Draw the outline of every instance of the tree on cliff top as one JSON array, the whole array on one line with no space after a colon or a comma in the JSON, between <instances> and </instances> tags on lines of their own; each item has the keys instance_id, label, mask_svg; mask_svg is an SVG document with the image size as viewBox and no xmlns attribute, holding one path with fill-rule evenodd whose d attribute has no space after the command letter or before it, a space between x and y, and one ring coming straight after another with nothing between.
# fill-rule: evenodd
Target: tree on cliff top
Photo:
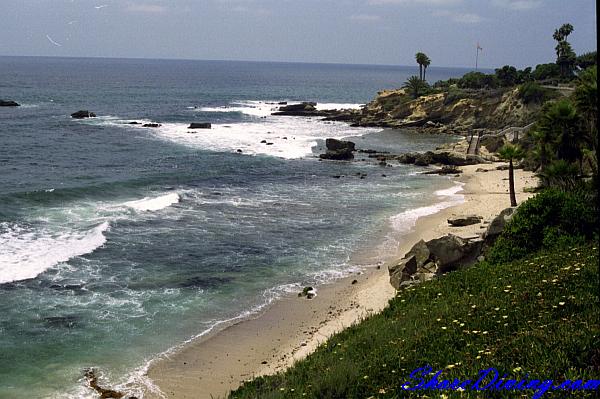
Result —
<instances>
[{"instance_id":1,"label":"tree on cliff top","mask_svg":"<svg viewBox=\"0 0 600 399\"><path fill-rule=\"evenodd\" d=\"M407 89L408 93L415 99L419 97L424 94L426 94L429 89L429 85L424 81L417 76L412 76L404 83L403 88Z\"/></svg>"},{"instance_id":2,"label":"tree on cliff top","mask_svg":"<svg viewBox=\"0 0 600 399\"><path fill-rule=\"evenodd\" d=\"M576 61L576 56L570 44L567 40L568 36L572 33L574 29L572 25L567 23L562 25L560 28L555 30L553 37L557 42L555 49L557 55L557 59L556 63L560 66L562 77L571 77Z\"/></svg>"}]
</instances>

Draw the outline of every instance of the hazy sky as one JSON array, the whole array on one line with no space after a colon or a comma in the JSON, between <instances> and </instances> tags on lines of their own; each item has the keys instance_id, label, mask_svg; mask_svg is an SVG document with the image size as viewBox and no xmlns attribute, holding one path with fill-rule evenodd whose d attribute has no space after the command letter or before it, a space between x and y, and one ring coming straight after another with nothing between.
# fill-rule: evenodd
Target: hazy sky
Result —
<instances>
[{"instance_id":1,"label":"hazy sky","mask_svg":"<svg viewBox=\"0 0 600 399\"><path fill-rule=\"evenodd\" d=\"M570 22L576 28L569 38L577 53L596 49L596 8L594 0L0 0L0 55L85 56L324 62L413 65L415 52L422 51L429 55L434 66L473 66L478 40L483 50L479 58L481 67L493 67L509 64L521 67L554 61L553 30L565 22Z\"/></svg>"}]
</instances>

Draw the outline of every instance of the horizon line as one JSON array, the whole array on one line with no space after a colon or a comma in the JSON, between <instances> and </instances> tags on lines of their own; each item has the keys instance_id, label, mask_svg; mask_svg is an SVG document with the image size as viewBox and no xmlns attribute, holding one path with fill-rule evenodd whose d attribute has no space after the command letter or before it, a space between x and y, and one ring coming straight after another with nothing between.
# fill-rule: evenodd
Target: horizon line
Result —
<instances>
[{"instance_id":1,"label":"horizon line","mask_svg":"<svg viewBox=\"0 0 600 399\"><path fill-rule=\"evenodd\" d=\"M42 58L75 59L102 59L125 60L138 60L161 61L184 61L217 62L229 62L252 63L306 64L311 65L336 65L359 66L394 67L418 67L417 65L389 64L379 64L334 62L299 61L254 60L217 59L174 58L159 58L137 57L100 56L68 56L46 55L14 55L0 54L0 57L25 58ZM430 66L430 68L436 68L469 69L475 70L475 66ZM480 67L476 70L495 70L491 67Z\"/></svg>"}]
</instances>

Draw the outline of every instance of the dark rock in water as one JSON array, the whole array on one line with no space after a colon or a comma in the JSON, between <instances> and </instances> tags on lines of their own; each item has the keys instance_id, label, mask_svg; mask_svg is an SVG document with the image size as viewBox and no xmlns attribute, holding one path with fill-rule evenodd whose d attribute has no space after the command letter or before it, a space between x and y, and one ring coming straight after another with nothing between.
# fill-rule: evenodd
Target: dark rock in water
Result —
<instances>
[{"instance_id":1,"label":"dark rock in water","mask_svg":"<svg viewBox=\"0 0 600 399\"><path fill-rule=\"evenodd\" d=\"M94 369L89 368L84 370L84 375L88 382L89 386L99 394L101 399L119 399L124 398L125 394L121 392L109 389L106 389L99 386L97 377Z\"/></svg>"},{"instance_id":2,"label":"dark rock in water","mask_svg":"<svg viewBox=\"0 0 600 399\"><path fill-rule=\"evenodd\" d=\"M188 129L211 129L212 126L211 123L191 123Z\"/></svg>"},{"instance_id":3,"label":"dark rock in water","mask_svg":"<svg viewBox=\"0 0 600 399\"><path fill-rule=\"evenodd\" d=\"M11 100L0 100L0 106L3 107L17 107L21 105L16 102Z\"/></svg>"},{"instance_id":4,"label":"dark rock in water","mask_svg":"<svg viewBox=\"0 0 600 399\"><path fill-rule=\"evenodd\" d=\"M237 153L242 153L244 152L240 149L237 149Z\"/></svg>"},{"instance_id":5,"label":"dark rock in water","mask_svg":"<svg viewBox=\"0 0 600 399\"><path fill-rule=\"evenodd\" d=\"M287 101L282 101L277 103L279 104L277 105L287 105L288 104Z\"/></svg>"},{"instance_id":6,"label":"dark rock in water","mask_svg":"<svg viewBox=\"0 0 600 399\"><path fill-rule=\"evenodd\" d=\"M412 153L406 153L404 154L400 154L397 158L398 161L403 164L414 164L416 159L416 154Z\"/></svg>"},{"instance_id":7,"label":"dark rock in water","mask_svg":"<svg viewBox=\"0 0 600 399\"><path fill-rule=\"evenodd\" d=\"M355 151L355 143L350 141L345 141L329 138L327 139L326 140L326 148L333 151L340 150L346 150Z\"/></svg>"},{"instance_id":8,"label":"dark rock in water","mask_svg":"<svg viewBox=\"0 0 600 399\"><path fill-rule=\"evenodd\" d=\"M331 160L350 160L354 158L352 151L347 150L343 150L333 151L329 150L324 154L320 154L319 157L320 159Z\"/></svg>"},{"instance_id":9,"label":"dark rock in water","mask_svg":"<svg viewBox=\"0 0 600 399\"><path fill-rule=\"evenodd\" d=\"M234 278L226 277L214 277L208 276L206 277L191 277L183 281L175 282L171 284L165 284L170 288L200 288L204 289L213 288L217 288L231 282Z\"/></svg>"},{"instance_id":10,"label":"dark rock in water","mask_svg":"<svg viewBox=\"0 0 600 399\"><path fill-rule=\"evenodd\" d=\"M151 128L157 128L162 126L161 124L157 123L145 123L147 124L143 124L142 127Z\"/></svg>"},{"instance_id":11,"label":"dark rock in water","mask_svg":"<svg viewBox=\"0 0 600 399\"><path fill-rule=\"evenodd\" d=\"M317 104L313 102L304 102L297 104L287 105L280 107L278 111L273 113L272 115L287 116L327 116L328 114L323 112L317 111L316 106Z\"/></svg>"},{"instance_id":12,"label":"dark rock in water","mask_svg":"<svg viewBox=\"0 0 600 399\"><path fill-rule=\"evenodd\" d=\"M455 166L450 166L446 165L439 169L433 170L431 171L423 172L423 174L432 174L447 175L451 174L456 175L462 173L462 170L459 169Z\"/></svg>"},{"instance_id":13,"label":"dark rock in water","mask_svg":"<svg viewBox=\"0 0 600 399\"><path fill-rule=\"evenodd\" d=\"M46 317L43 319L48 327L57 328L65 328L69 329L73 328L77 325L78 321L78 317L71 315L66 316L56 316Z\"/></svg>"},{"instance_id":14,"label":"dark rock in water","mask_svg":"<svg viewBox=\"0 0 600 399\"><path fill-rule=\"evenodd\" d=\"M427 166L432 163L433 163L433 157L432 157L430 152L426 152L428 153L420 154L416 154L415 156L414 165L419 166Z\"/></svg>"},{"instance_id":15,"label":"dark rock in water","mask_svg":"<svg viewBox=\"0 0 600 399\"><path fill-rule=\"evenodd\" d=\"M71 114L71 117L77 119L92 118L96 117L96 114L87 110L81 110Z\"/></svg>"},{"instance_id":16,"label":"dark rock in water","mask_svg":"<svg viewBox=\"0 0 600 399\"><path fill-rule=\"evenodd\" d=\"M447 222L452 226L457 227L461 227L481 223L481 222L483 218L480 216L473 215L469 215L469 216L460 217L449 219L447 219Z\"/></svg>"},{"instance_id":17,"label":"dark rock in water","mask_svg":"<svg viewBox=\"0 0 600 399\"><path fill-rule=\"evenodd\" d=\"M354 158L353 151L355 151L355 143L348 141L343 141L329 138L325 140L327 149L326 153L319 156L321 159L336 160L350 160Z\"/></svg>"},{"instance_id":18,"label":"dark rock in water","mask_svg":"<svg viewBox=\"0 0 600 399\"><path fill-rule=\"evenodd\" d=\"M261 142L261 144L265 144L268 142L265 140L261 140L260 144Z\"/></svg>"},{"instance_id":19,"label":"dark rock in water","mask_svg":"<svg viewBox=\"0 0 600 399\"><path fill-rule=\"evenodd\" d=\"M268 142L265 144L269 146L275 144L271 142Z\"/></svg>"},{"instance_id":20,"label":"dark rock in water","mask_svg":"<svg viewBox=\"0 0 600 399\"><path fill-rule=\"evenodd\" d=\"M140 123L141 122L134 121L132 122L127 123L130 125L139 125Z\"/></svg>"}]
</instances>

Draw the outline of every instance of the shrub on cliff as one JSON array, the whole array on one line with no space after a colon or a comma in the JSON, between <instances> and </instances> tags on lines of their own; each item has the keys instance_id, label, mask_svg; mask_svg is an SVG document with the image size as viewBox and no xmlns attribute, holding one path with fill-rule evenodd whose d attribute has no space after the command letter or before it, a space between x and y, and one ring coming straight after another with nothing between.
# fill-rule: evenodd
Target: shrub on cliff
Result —
<instances>
[{"instance_id":1,"label":"shrub on cliff","mask_svg":"<svg viewBox=\"0 0 600 399\"><path fill-rule=\"evenodd\" d=\"M533 103L543 103L547 96L547 90L543 88L538 84L534 82L526 82L519 87L518 95L521 100L526 104Z\"/></svg>"},{"instance_id":2,"label":"shrub on cliff","mask_svg":"<svg viewBox=\"0 0 600 399\"><path fill-rule=\"evenodd\" d=\"M481 89L485 88L492 89L497 88L499 84L498 78L494 75L489 75L479 72L474 71L466 74L459 80L458 85L460 88L475 89Z\"/></svg>"},{"instance_id":3,"label":"shrub on cliff","mask_svg":"<svg viewBox=\"0 0 600 399\"><path fill-rule=\"evenodd\" d=\"M506 227L488 254L487 259L492 263L497 264L517 259L543 248L560 247L584 242L598 236L598 211L594 197L591 191L581 188L567 192L554 188L545 190L523 203Z\"/></svg>"}]
</instances>

